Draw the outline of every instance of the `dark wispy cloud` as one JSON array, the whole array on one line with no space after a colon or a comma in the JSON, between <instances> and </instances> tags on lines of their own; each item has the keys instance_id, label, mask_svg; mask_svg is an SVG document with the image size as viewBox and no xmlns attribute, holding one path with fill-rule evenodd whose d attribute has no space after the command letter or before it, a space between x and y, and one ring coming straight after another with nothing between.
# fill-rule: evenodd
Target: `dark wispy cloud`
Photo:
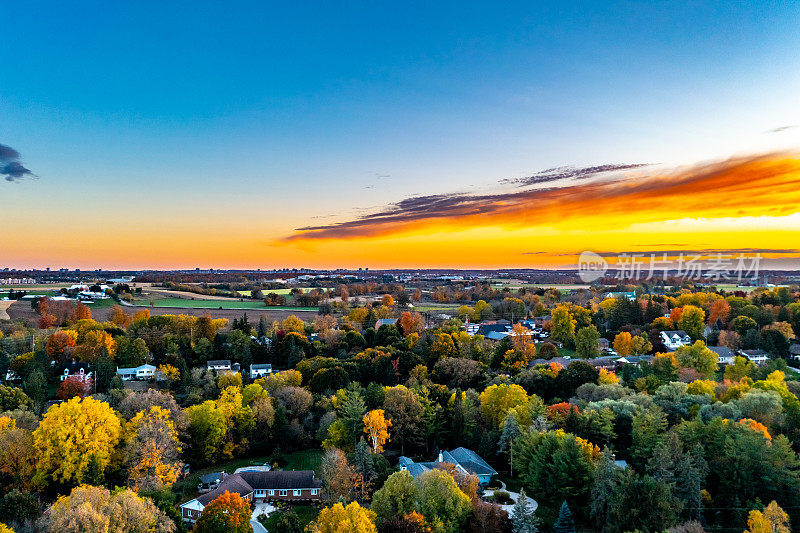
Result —
<instances>
[{"instance_id":1,"label":"dark wispy cloud","mask_svg":"<svg viewBox=\"0 0 800 533\"><path fill-rule=\"evenodd\" d=\"M11 147L6 145L0 144L0 175L7 181L11 182L18 181L24 178L36 176L20 162L20 155L18 151Z\"/></svg>"},{"instance_id":2,"label":"dark wispy cloud","mask_svg":"<svg viewBox=\"0 0 800 533\"><path fill-rule=\"evenodd\" d=\"M778 133L795 128L798 126L792 125L785 125L783 126L777 127L769 130L768 129L766 133Z\"/></svg>"},{"instance_id":3,"label":"dark wispy cloud","mask_svg":"<svg viewBox=\"0 0 800 533\"><path fill-rule=\"evenodd\" d=\"M584 167L565 166L547 169L526 177L500 180L500 183L513 184L523 187L569 179L574 180L584 180L596 177L602 174L637 169L647 166L647 164L605 164L596 166Z\"/></svg>"}]
</instances>

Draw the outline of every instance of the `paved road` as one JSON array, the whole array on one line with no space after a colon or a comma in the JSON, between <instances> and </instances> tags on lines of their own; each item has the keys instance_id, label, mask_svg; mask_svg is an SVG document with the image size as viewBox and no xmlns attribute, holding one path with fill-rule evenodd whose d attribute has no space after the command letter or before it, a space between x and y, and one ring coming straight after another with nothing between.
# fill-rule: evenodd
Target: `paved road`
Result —
<instances>
[{"instance_id":1,"label":"paved road","mask_svg":"<svg viewBox=\"0 0 800 533\"><path fill-rule=\"evenodd\" d=\"M254 533L268 533L267 529L259 522L256 520L251 520L250 522L251 526L253 529Z\"/></svg>"}]
</instances>

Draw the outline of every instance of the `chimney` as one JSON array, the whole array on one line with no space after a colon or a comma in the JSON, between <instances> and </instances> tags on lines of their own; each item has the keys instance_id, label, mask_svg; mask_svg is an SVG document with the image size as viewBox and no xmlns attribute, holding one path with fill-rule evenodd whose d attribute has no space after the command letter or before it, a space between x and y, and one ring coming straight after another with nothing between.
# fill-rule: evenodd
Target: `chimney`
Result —
<instances>
[{"instance_id":1,"label":"chimney","mask_svg":"<svg viewBox=\"0 0 800 533\"><path fill-rule=\"evenodd\" d=\"M443 459L443 454L440 452L438 455L437 462L441 463L444 462Z\"/></svg>"}]
</instances>

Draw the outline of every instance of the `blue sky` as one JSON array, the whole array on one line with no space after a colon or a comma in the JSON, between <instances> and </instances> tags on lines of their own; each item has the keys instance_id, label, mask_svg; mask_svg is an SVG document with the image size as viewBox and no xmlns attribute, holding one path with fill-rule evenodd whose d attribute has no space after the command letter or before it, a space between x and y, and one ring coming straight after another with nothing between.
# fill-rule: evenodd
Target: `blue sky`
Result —
<instances>
[{"instance_id":1,"label":"blue sky","mask_svg":"<svg viewBox=\"0 0 800 533\"><path fill-rule=\"evenodd\" d=\"M152 215L169 209L175 217L191 219L198 207L240 222L242 202L265 209L255 231L281 234L327 214L344 217L412 195L485 188L501 179L525 176L552 166L615 163L683 164L796 142L796 130L767 135L768 129L800 123L797 96L800 92L800 6L789 2L730 3L696 2L534 3L367 3L291 5L287 3L136 2L131 4L36 2L3 5L3 43L0 47L0 143L14 147L40 179L0 187L0 196L16 206L18 216L39 205L57 213L67 198L81 206L81 219L91 225L114 219L118 209L103 199L123 196L135 212Z\"/></svg>"}]
</instances>

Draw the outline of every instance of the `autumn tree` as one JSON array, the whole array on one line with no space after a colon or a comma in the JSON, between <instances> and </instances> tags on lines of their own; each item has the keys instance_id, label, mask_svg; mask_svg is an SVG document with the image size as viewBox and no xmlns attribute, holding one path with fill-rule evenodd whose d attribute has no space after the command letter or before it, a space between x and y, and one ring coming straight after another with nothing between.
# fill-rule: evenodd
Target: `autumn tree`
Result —
<instances>
[{"instance_id":1,"label":"autumn tree","mask_svg":"<svg viewBox=\"0 0 800 533\"><path fill-rule=\"evenodd\" d=\"M393 516L402 515L413 511L415 504L415 487L414 480L410 473L406 470L401 470L390 475L384 483L382 487L373 494L372 503L372 510L376 512L379 523L387 521Z\"/></svg>"},{"instance_id":2,"label":"autumn tree","mask_svg":"<svg viewBox=\"0 0 800 533\"><path fill-rule=\"evenodd\" d=\"M196 533L251 533L253 528L250 524L251 516L251 510L249 502L238 494L227 491L205 506L192 531Z\"/></svg>"},{"instance_id":3,"label":"autumn tree","mask_svg":"<svg viewBox=\"0 0 800 533\"><path fill-rule=\"evenodd\" d=\"M149 498L142 498L130 490L117 490L112 492L102 487L83 485L73 489L68 496L61 496L46 511L37 524L38 530L50 533L76 533L97 532L120 533L170 533L175 531L175 523L159 510Z\"/></svg>"},{"instance_id":4,"label":"autumn tree","mask_svg":"<svg viewBox=\"0 0 800 533\"><path fill-rule=\"evenodd\" d=\"M91 378L84 378L72 375L63 380L59 386L57 393L58 397L63 400L68 400L76 396L82 398L88 394L91 390L92 384Z\"/></svg>"},{"instance_id":5,"label":"autumn tree","mask_svg":"<svg viewBox=\"0 0 800 533\"><path fill-rule=\"evenodd\" d=\"M353 481L355 476L355 472L353 468L348 462L344 453L341 449L335 448L331 448L324 454L320 467L320 476L324 496L329 500L334 501L351 501L353 496Z\"/></svg>"},{"instance_id":6,"label":"autumn tree","mask_svg":"<svg viewBox=\"0 0 800 533\"><path fill-rule=\"evenodd\" d=\"M91 330L86 333L82 341L75 349L75 356L84 362L94 363L100 355L106 354L113 358L116 352L116 342L110 334L102 330Z\"/></svg>"},{"instance_id":7,"label":"autumn tree","mask_svg":"<svg viewBox=\"0 0 800 533\"><path fill-rule=\"evenodd\" d=\"M529 398L525 390L521 386L514 384L501 384L488 386L480 395L480 410L484 418L497 428L501 425L509 410L516 407L527 403Z\"/></svg>"},{"instance_id":8,"label":"autumn tree","mask_svg":"<svg viewBox=\"0 0 800 533\"><path fill-rule=\"evenodd\" d=\"M424 327L424 324L422 315L418 313L407 312L403 312L399 320L399 326L404 336L413 333L421 333Z\"/></svg>"},{"instance_id":9,"label":"autumn tree","mask_svg":"<svg viewBox=\"0 0 800 533\"><path fill-rule=\"evenodd\" d=\"M123 310L121 306L117 305L112 307L109 311L109 320L116 325L125 328L131 324L132 320L131 316Z\"/></svg>"},{"instance_id":10,"label":"autumn tree","mask_svg":"<svg viewBox=\"0 0 800 533\"><path fill-rule=\"evenodd\" d=\"M340 502L321 510L317 518L313 523L309 525L309 531L313 533L377 533L374 521L375 519L375 513L367 508L361 507L357 502L353 502L346 506L346 507Z\"/></svg>"},{"instance_id":11,"label":"autumn tree","mask_svg":"<svg viewBox=\"0 0 800 533\"><path fill-rule=\"evenodd\" d=\"M431 525L433 530L444 533L456 533L460 531L471 511L472 507L469 497L459 488L451 475L441 470L433 469L422 473L415 481L416 488L415 493L416 508L424 517L427 523Z\"/></svg>"},{"instance_id":12,"label":"autumn tree","mask_svg":"<svg viewBox=\"0 0 800 533\"><path fill-rule=\"evenodd\" d=\"M75 315L77 320L82 320L91 319L92 315L91 311L89 307L80 302L79 302L75 309Z\"/></svg>"},{"instance_id":13,"label":"autumn tree","mask_svg":"<svg viewBox=\"0 0 800 533\"><path fill-rule=\"evenodd\" d=\"M763 511L756 510L750 511L747 522L748 528L745 533L790 533L789 518L788 514L773 500Z\"/></svg>"},{"instance_id":14,"label":"autumn tree","mask_svg":"<svg viewBox=\"0 0 800 533\"><path fill-rule=\"evenodd\" d=\"M383 445L390 439L388 429L392 424L391 420L387 420L385 416L385 411L381 409L368 411L363 417L364 431L367 435L372 446L374 454L383 452Z\"/></svg>"},{"instance_id":15,"label":"autumn tree","mask_svg":"<svg viewBox=\"0 0 800 533\"><path fill-rule=\"evenodd\" d=\"M633 355L633 340L631 334L628 332L622 332L617 334L614 340L613 346L618 355L623 357Z\"/></svg>"},{"instance_id":16,"label":"autumn tree","mask_svg":"<svg viewBox=\"0 0 800 533\"><path fill-rule=\"evenodd\" d=\"M102 474L109 465L122 432L121 422L117 414L108 404L89 397L83 399L76 397L68 401L50 408L44 416L39 426L33 433L34 445L37 455L37 467L36 480L38 484L46 484L48 480L65 483L82 483L93 464Z\"/></svg>"},{"instance_id":17,"label":"autumn tree","mask_svg":"<svg viewBox=\"0 0 800 533\"><path fill-rule=\"evenodd\" d=\"M702 338L705 325L705 312L701 308L690 305L685 305L678 324L679 329L685 331L691 338L696 340Z\"/></svg>"},{"instance_id":18,"label":"autumn tree","mask_svg":"<svg viewBox=\"0 0 800 533\"><path fill-rule=\"evenodd\" d=\"M125 427L125 438L129 469L129 484L139 490L158 490L172 485L177 480L182 465L177 458L181 450L175 428L168 410L158 406L152 406L148 410L139 412Z\"/></svg>"},{"instance_id":19,"label":"autumn tree","mask_svg":"<svg viewBox=\"0 0 800 533\"><path fill-rule=\"evenodd\" d=\"M76 345L77 332L70 330L60 330L48 336L46 343L46 351L51 360L56 361L62 360L70 357Z\"/></svg>"}]
</instances>

